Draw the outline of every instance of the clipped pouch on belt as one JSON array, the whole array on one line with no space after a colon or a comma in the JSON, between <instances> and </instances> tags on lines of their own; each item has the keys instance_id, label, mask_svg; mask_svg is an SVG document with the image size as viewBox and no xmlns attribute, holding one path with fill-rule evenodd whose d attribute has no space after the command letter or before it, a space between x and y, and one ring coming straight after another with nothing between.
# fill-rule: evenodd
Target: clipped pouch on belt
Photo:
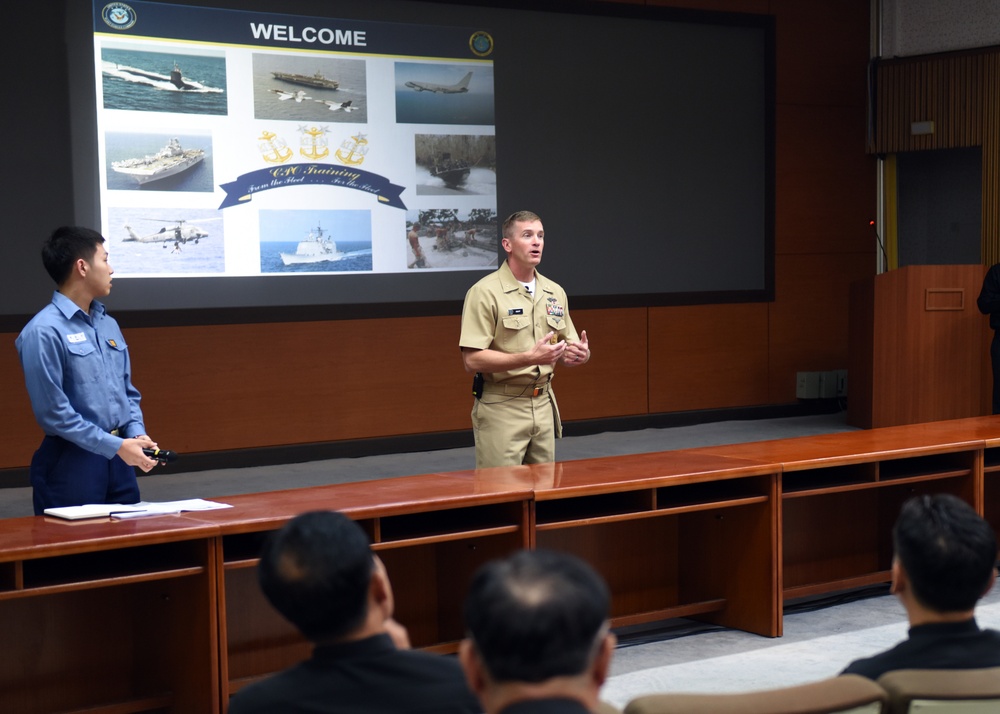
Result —
<instances>
[{"instance_id":1,"label":"clipped pouch on belt","mask_svg":"<svg viewBox=\"0 0 1000 714\"><path fill-rule=\"evenodd\" d=\"M484 379L482 373L476 373L473 379L473 393L476 399L481 399L483 393L483 389Z\"/></svg>"}]
</instances>

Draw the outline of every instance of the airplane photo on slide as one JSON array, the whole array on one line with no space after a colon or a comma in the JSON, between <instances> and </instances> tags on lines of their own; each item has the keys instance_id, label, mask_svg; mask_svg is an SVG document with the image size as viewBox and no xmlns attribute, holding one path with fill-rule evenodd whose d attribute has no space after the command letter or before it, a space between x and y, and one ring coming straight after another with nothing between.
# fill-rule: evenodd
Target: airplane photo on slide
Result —
<instances>
[{"instance_id":1,"label":"airplane photo on slide","mask_svg":"<svg viewBox=\"0 0 1000 714\"><path fill-rule=\"evenodd\" d=\"M308 96L304 90L299 90L294 92L273 88L269 90L269 91L277 95L280 101L286 101L292 98L295 102L300 103L313 97Z\"/></svg>"},{"instance_id":2,"label":"airplane photo on slide","mask_svg":"<svg viewBox=\"0 0 1000 714\"><path fill-rule=\"evenodd\" d=\"M400 61L394 63L395 79L396 123L417 124L448 124L490 126L494 124L494 76L492 63L449 63Z\"/></svg>"},{"instance_id":3,"label":"airplane photo on slide","mask_svg":"<svg viewBox=\"0 0 1000 714\"><path fill-rule=\"evenodd\" d=\"M468 92L469 83L473 75L473 72L469 72L458 82L451 85L438 84L429 82L407 81L404 85L418 92L425 91L448 94L463 93Z\"/></svg>"},{"instance_id":4,"label":"airplane photo on slide","mask_svg":"<svg viewBox=\"0 0 1000 714\"><path fill-rule=\"evenodd\" d=\"M316 102L327 105L328 109L331 111L337 111L352 112L357 110L357 107L352 106L352 101L350 100L343 102L336 102L329 100L318 100L317 98Z\"/></svg>"}]
</instances>

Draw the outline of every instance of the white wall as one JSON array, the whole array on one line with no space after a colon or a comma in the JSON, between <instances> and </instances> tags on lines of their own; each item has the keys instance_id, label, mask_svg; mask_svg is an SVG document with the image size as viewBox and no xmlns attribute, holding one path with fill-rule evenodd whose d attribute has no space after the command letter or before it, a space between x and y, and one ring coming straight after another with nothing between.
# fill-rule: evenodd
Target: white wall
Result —
<instances>
[{"instance_id":1,"label":"white wall","mask_svg":"<svg viewBox=\"0 0 1000 714\"><path fill-rule=\"evenodd\" d=\"M957 50L1000 45L1000 0L872 0L881 4L882 32L881 57L886 58L930 54Z\"/></svg>"}]
</instances>

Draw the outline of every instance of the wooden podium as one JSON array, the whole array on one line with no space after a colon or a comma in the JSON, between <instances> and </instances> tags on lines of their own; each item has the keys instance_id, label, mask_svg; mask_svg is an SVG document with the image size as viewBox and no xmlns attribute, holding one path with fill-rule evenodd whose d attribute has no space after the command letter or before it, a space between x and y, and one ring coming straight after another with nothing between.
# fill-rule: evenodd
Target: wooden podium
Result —
<instances>
[{"instance_id":1,"label":"wooden podium","mask_svg":"<svg viewBox=\"0 0 1000 714\"><path fill-rule=\"evenodd\" d=\"M874 428L984 415L991 412L992 379L989 356L990 331L987 317L979 313L976 302L987 267L979 265L917 265L890 271L852 284L850 300L850 340L848 374L848 423L859 428Z\"/></svg>"}]
</instances>

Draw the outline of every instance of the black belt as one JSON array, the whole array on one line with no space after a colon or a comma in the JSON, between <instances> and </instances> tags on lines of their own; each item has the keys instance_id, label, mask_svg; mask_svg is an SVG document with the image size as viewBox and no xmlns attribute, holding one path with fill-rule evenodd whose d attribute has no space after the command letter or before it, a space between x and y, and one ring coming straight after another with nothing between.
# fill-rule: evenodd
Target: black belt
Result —
<instances>
[{"instance_id":1,"label":"black belt","mask_svg":"<svg viewBox=\"0 0 1000 714\"><path fill-rule=\"evenodd\" d=\"M513 397L536 397L545 394L550 388L549 380L544 382L522 383L503 383L487 382L483 384L483 392L490 394L498 394Z\"/></svg>"}]
</instances>

